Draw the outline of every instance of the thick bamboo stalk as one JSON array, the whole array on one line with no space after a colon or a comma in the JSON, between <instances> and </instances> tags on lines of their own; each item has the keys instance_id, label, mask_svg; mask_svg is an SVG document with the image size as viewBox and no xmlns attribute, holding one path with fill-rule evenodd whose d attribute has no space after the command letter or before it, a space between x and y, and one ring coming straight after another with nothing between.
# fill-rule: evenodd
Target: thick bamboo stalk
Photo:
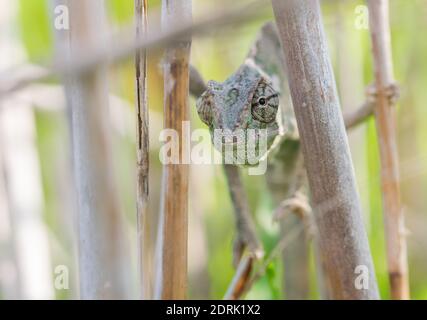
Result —
<instances>
[{"instance_id":1,"label":"thick bamboo stalk","mask_svg":"<svg viewBox=\"0 0 427 320\"><path fill-rule=\"evenodd\" d=\"M314 0L272 0L274 11L286 58L291 94L296 116L307 173L312 196L312 203L318 228L321 252L330 283L331 299L378 299L378 290L366 233L363 224L351 157L336 89L336 85L328 52L321 17L319 2ZM364 286L359 287L356 283L360 266L367 271Z\"/></svg>"},{"instance_id":2,"label":"thick bamboo stalk","mask_svg":"<svg viewBox=\"0 0 427 320\"><path fill-rule=\"evenodd\" d=\"M187 290L187 259L188 201L189 165L182 163L186 155L189 142L183 129L183 122L189 120L189 66L191 38L186 37L177 39L165 50L164 67L164 125L166 129L175 129L179 137L179 164L173 163L164 164L162 182L161 209L159 237L160 258L156 287L156 298L167 299L185 299ZM191 20L191 0L170 1L164 0L162 4L162 24L164 29L169 30L184 22Z\"/></svg>"},{"instance_id":3,"label":"thick bamboo stalk","mask_svg":"<svg viewBox=\"0 0 427 320\"><path fill-rule=\"evenodd\" d=\"M113 174L108 119L108 94L105 67L101 66L78 77L71 79L71 101L73 152L79 214L79 259L80 293L82 299L115 299L126 298L128 293L127 287L128 283L125 267L129 265L126 261L125 248L123 239L121 218ZM72 56L78 56L84 50L102 47L105 34L104 0L73 0L68 2L71 25L71 44Z\"/></svg>"},{"instance_id":4,"label":"thick bamboo stalk","mask_svg":"<svg viewBox=\"0 0 427 320\"><path fill-rule=\"evenodd\" d=\"M137 150L136 183L137 230L138 262L138 267L140 279L140 293L142 299L152 299L153 278L152 273L152 251L151 236L152 228L148 225L149 221L148 217L149 183L149 142L147 92L147 49L137 50L135 59L136 75L136 143ZM136 39L145 36L147 29L147 0L135 0Z\"/></svg>"},{"instance_id":5,"label":"thick bamboo stalk","mask_svg":"<svg viewBox=\"0 0 427 320\"><path fill-rule=\"evenodd\" d=\"M387 251L388 268L392 299L409 299L409 288L407 254L403 211L401 207L400 196L399 171L396 137L396 111L392 102L389 98L388 89L394 82L390 35L389 22L389 5L388 0L368 0L370 28L377 95L377 101L374 111L378 137L381 166L381 182Z\"/></svg>"}]
</instances>

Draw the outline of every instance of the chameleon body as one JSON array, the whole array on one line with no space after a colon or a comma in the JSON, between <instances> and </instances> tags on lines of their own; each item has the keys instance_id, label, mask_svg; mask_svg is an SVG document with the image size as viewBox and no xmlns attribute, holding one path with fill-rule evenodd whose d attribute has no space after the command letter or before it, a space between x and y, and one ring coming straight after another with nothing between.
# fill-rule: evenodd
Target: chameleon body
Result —
<instances>
[{"instance_id":1,"label":"chameleon body","mask_svg":"<svg viewBox=\"0 0 427 320\"><path fill-rule=\"evenodd\" d=\"M258 150L258 160L268 157L268 162L266 178L275 205L279 208L285 200L294 198L303 184L304 176L298 169L301 162L299 137L285 73L285 67L283 53L276 28L273 23L267 23L261 29L243 64L223 83L209 81L207 88L197 101L197 111L202 121L209 127L215 147L223 153L225 145L230 145L236 150L241 145L233 139L249 129L267 129L267 148ZM245 247L253 253L263 251L256 235L254 224L250 215L237 169L225 164L225 170L235 210L237 230L237 238L235 243L234 258L236 263ZM284 278L287 298L303 299L307 296L309 271L305 268L308 264L307 244L308 240L306 229L304 229L282 253L285 267ZM303 223L301 217L296 215L287 215L287 218L280 221L282 235L286 234L295 227ZM233 153L233 163L248 165L247 159L241 159ZM221 130L226 137L221 141L215 141L215 130ZM298 206L294 206L290 211L299 211Z\"/></svg>"}]
</instances>

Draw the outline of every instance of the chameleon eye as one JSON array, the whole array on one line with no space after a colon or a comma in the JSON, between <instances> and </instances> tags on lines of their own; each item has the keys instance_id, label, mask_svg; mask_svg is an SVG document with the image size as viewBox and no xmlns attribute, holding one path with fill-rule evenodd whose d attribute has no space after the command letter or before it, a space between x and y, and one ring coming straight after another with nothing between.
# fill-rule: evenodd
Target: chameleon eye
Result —
<instances>
[{"instance_id":1,"label":"chameleon eye","mask_svg":"<svg viewBox=\"0 0 427 320\"><path fill-rule=\"evenodd\" d=\"M206 125L210 126L212 123L212 96L210 95L204 94L197 100L196 105L197 111L200 118Z\"/></svg>"},{"instance_id":2,"label":"chameleon eye","mask_svg":"<svg viewBox=\"0 0 427 320\"><path fill-rule=\"evenodd\" d=\"M278 94L269 84L264 81L261 81L258 86L254 93L252 101L252 110L251 108L252 117L257 120L264 123L270 123L276 119L277 110L279 105Z\"/></svg>"}]
</instances>

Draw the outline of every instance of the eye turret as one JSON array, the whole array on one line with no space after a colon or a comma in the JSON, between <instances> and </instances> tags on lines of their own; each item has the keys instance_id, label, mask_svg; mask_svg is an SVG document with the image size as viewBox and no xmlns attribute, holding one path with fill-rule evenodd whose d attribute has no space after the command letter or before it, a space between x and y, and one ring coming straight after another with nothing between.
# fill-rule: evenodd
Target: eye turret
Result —
<instances>
[{"instance_id":1,"label":"eye turret","mask_svg":"<svg viewBox=\"0 0 427 320\"><path fill-rule=\"evenodd\" d=\"M270 123L275 120L279 104L278 94L267 82L262 80L259 84L253 95L251 111L253 118L261 122L266 123Z\"/></svg>"}]
</instances>

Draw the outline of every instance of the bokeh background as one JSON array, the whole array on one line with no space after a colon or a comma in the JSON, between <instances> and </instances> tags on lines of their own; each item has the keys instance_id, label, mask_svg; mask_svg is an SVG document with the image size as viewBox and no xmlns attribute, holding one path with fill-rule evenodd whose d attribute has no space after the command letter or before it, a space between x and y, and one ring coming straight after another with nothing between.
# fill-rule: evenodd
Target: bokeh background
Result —
<instances>
[{"instance_id":1,"label":"bokeh background","mask_svg":"<svg viewBox=\"0 0 427 320\"><path fill-rule=\"evenodd\" d=\"M78 297L78 280L74 193L67 115L61 84L53 81L35 84L0 101L0 155L0 290L0 298L42 298L69 299ZM401 97L398 107L398 136L402 197L408 233L410 285L412 299L427 299L427 138L427 45L423 35L427 28L427 0L390 0L391 31L395 76L401 87ZM233 275L231 249L235 233L232 209L221 166L217 165L192 165L191 169L189 211L189 299L222 298ZM342 106L348 112L363 103L365 87L373 81L369 31L359 24L364 1L321 0L324 23ZM114 173L118 187L122 211L126 224L126 235L130 257L129 274L132 284L132 296L137 298L135 188L134 62L131 56L126 62L110 67L109 82L111 98L111 125L113 136ZM54 52L54 39L52 25L53 12L48 0L0 0L0 75L5 77L19 66L33 68L50 62ZM370 119L349 134L351 150L377 277L382 298L389 298L379 174L379 160L374 120ZM260 26L273 17L267 0L265 12L247 22L231 28L218 28L193 39L191 60L206 79L224 80L241 64ZM150 118L150 211L155 218L159 210L161 167L159 156L163 104L162 51L149 52L148 78ZM272 202L263 176L245 176L244 180L254 217L266 251L270 252L277 242L279 227L272 220ZM245 298L260 299L281 299L281 260L278 256L267 268L265 275L256 283ZM133 22L133 0L107 0L110 32L118 32ZM197 16L230 5L226 0L193 0L193 16ZM68 290L55 289L55 278L63 265L69 269L70 284ZM191 114L192 128L204 128L195 111L195 101L191 97ZM318 298L314 265L312 270L311 298ZM160 11L160 1L148 0L149 13ZM151 22L150 31L156 32L157 22ZM247 2L243 0L234 0L234 4Z\"/></svg>"}]
</instances>

